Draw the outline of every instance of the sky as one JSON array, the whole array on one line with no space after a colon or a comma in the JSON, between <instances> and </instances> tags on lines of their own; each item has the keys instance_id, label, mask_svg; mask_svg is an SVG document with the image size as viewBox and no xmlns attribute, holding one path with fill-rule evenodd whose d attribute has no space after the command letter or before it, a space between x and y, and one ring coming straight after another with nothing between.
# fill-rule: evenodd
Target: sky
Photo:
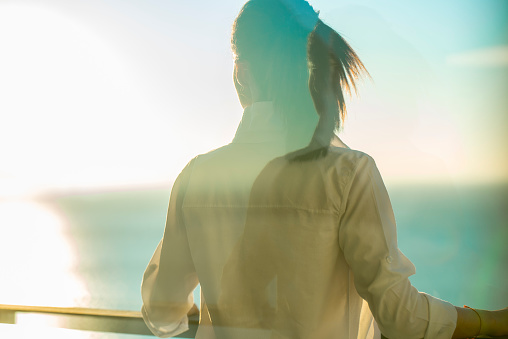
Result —
<instances>
[{"instance_id":1,"label":"sky","mask_svg":"<svg viewBox=\"0 0 508 339\"><path fill-rule=\"evenodd\" d=\"M187 162L196 155L231 142L242 113L232 82L233 62L229 43L232 23L243 3L238 0L206 1L136 0L38 0L0 1L0 197L26 196L47 193L170 185ZM372 78L364 81L348 103L348 118L340 136L351 148L361 150L373 156L386 182L390 184L423 183L479 184L508 182L508 3L502 0L400 1L357 0L353 1L318 0L311 2L322 18L348 40L365 64Z\"/></svg>"}]
</instances>

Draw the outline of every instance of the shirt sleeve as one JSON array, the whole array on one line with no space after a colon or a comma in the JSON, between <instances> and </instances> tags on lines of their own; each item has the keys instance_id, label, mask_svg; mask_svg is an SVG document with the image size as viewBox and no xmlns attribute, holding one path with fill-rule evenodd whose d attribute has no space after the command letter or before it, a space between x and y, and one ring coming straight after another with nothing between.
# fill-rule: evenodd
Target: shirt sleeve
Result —
<instances>
[{"instance_id":1,"label":"shirt sleeve","mask_svg":"<svg viewBox=\"0 0 508 339\"><path fill-rule=\"evenodd\" d=\"M395 218L387 192L379 172L372 158L366 155L360 158L346 192L343 202L339 236L339 244L353 273L355 286L360 296L367 301L381 332L390 339L404 338L447 339L451 338L456 326L457 313L453 305L421 292L412 286L408 278L416 272L414 266L398 248L397 243Z\"/></svg>"},{"instance_id":2,"label":"shirt sleeve","mask_svg":"<svg viewBox=\"0 0 508 339\"><path fill-rule=\"evenodd\" d=\"M197 287L198 281L189 247L186 229L181 214L181 208L189 176L192 160L178 177L174 184L171 194L163 239L159 243L144 273L141 289L143 304L141 312L147 326L157 337L172 337L188 330L188 319L187 314L193 305L193 290Z\"/></svg>"}]
</instances>

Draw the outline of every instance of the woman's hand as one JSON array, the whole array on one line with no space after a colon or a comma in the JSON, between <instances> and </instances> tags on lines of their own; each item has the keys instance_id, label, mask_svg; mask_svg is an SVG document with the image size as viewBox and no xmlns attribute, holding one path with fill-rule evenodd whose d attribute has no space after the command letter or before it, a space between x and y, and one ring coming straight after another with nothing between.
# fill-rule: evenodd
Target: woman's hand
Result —
<instances>
[{"instance_id":1,"label":"woman's hand","mask_svg":"<svg viewBox=\"0 0 508 339\"><path fill-rule=\"evenodd\" d=\"M456 328L452 338L470 338L476 336L483 337L481 336L508 338L508 308L494 311L475 309L466 306L465 308L457 307L456 308L458 316Z\"/></svg>"},{"instance_id":2,"label":"woman's hand","mask_svg":"<svg viewBox=\"0 0 508 339\"><path fill-rule=\"evenodd\" d=\"M504 336L508 336L508 307L503 309L494 311L487 311L489 315L488 326L489 333L485 333L488 335L494 337Z\"/></svg>"}]
</instances>

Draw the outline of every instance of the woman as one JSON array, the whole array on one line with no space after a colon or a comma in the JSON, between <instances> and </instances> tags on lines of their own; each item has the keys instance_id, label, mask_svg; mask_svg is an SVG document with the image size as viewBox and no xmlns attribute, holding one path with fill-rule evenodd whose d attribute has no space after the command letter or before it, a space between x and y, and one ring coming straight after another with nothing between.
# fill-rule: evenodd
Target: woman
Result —
<instances>
[{"instance_id":1,"label":"woman","mask_svg":"<svg viewBox=\"0 0 508 339\"><path fill-rule=\"evenodd\" d=\"M196 338L380 338L380 332L390 338L462 338L479 334L508 335L508 310L490 312L455 307L448 303L417 291L407 279L415 270L410 261L398 250L394 218L386 190L373 160L366 154L348 149L334 133L345 116L343 90L349 90L365 69L355 53L338 34L322 22L309 4L302 0L251 0L244 5L233 26L232 44L235 55L234 83L245 111L233 142L212 152L194 158L180 174L172 190L164 236L145 272L142 288L144 319L151 330L158 336L173 336L187 330L187 313L193 308L192 291L200 282L202 292L199 329Z\"/></svg>"}]
</instances>

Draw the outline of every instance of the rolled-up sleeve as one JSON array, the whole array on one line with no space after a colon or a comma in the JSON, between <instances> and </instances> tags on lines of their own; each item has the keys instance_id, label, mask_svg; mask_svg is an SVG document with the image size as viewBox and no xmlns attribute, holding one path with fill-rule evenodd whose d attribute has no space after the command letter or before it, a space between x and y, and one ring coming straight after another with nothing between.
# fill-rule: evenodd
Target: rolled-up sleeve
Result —
<instances>
[{"instance_id":1,"label":"rolled-up sleeve","mask_svg":"<svg viewBox=\"0 0 508 339\"><path fill-rule=\"evenodd\" d=\"M181 215L181 208L190 170L191 162L182 172L174 183L170 199L164 235L156 249L145 271L141 287L141 291L143 302L142 313L144 321L153 334L159 337L172 337L188 330L188 319L187 314L192 307L194 303L192 294L198 283L197 277L191 255L185 227Z\"/></svg>"},{"instance_id":2,"label":"rolled-up sleeve","mask_svg":"<svg viewBox=\"0 0 508 339\"><path fill-rule=\"evenodd\" d=\"M452 337L456 324L457 313L453 305L418 291L407 278L415 273L415 268L399 249L397 243L395 218L387 192L374 160L365 154L359 160L346 189L341 209L342 214L339 235L339 244L353 273L355 286L360 296L366 300L382 333L391 339L402 338L448 339Z\"/></svg>"}]
</instances>

